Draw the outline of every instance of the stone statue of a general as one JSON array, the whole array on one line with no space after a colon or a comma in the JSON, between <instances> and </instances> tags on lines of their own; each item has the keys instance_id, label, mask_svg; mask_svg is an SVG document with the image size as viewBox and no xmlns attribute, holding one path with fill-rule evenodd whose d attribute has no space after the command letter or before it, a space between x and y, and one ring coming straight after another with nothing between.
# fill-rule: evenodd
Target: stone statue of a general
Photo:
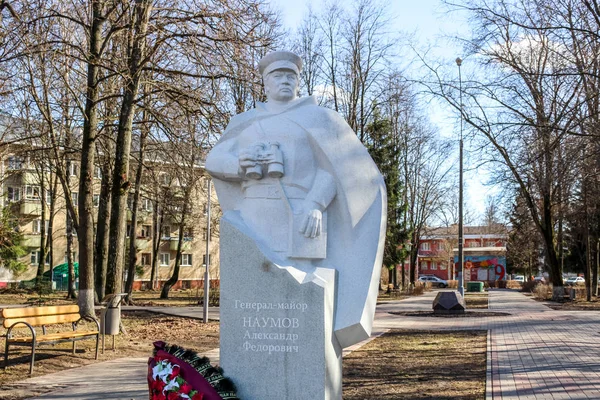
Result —
<instances>
[{"instance_id":1,"label":"stone statue of a general","mask_svg":"<svg viewBox=\"0 0 600 400\"><path fill-rule=\"evenodd\" d=\"M383 178L366 150L350 127L338 113L318 105L314 97L297 97L302 60L292 52L278 51L266 55L259 61L259 71L263 78L267 102L257 104L256 108L233 117L222 137L207 157L206 168L215 181L215 187L225 216L235 212L249 229L258 246L273 263L280 266L290 266L305 273L305 279L311 279L317 267L338 270L334 331L343 348L366 338L370 335L378 288L386 226L386 193Z\"/></svg>"}]
</instances>

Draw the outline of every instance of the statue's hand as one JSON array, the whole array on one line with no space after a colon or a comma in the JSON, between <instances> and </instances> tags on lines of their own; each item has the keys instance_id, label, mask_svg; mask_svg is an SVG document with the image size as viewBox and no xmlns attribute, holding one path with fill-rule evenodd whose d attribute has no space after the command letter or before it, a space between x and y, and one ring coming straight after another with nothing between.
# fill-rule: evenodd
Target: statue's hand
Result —
<instances>
[{"instance_id":1,"label":"statue's hand","mask_svg":"<svg viewBox=\"0 0 600 400\"><path fill-rule=\"evenodd\" d=\"M245 149L247 150L241 150L238 156L239 162L240 167L244 169L247 168L252 167L256 165L258 161L256 152L252 149L252 150Z\"/></svg>"},{"instance_id":2,"label":"statue's hand","mask_svg":"<svg viewBox=\"0 0 600 400\"><path fill-rule=\"evenodd\" d=\"M301 228L299 232L303 234L306 238L314 238L320 236L322 228L322 212L318 209L310 209L305 215Z\"/></svg>"}]
</instances>

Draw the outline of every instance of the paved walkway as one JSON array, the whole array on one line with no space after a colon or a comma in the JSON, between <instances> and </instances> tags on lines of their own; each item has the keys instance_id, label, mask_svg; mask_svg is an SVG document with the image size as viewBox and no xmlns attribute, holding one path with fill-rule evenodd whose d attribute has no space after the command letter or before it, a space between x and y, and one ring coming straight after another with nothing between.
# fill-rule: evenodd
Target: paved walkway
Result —
<instances>
[{"instance_id":1,"label":"paved walkway","mask_svg":"<svg viewBox=\"0 0 600 400\"><path fill-rule=\"evenodd\" d=\"M461 330L466 329L488 330L487 380L486 399L516 400L521 399L600 399L600 312L567 312L555 311L514 291L504 290L491 290L489 294L490 311L508 312L512 315L497 317L463 318L438 318L412 317L393 315L388 312L430 310L436 291L418 297L378 305L374 327L374 335L393 329ZM140 359L123 359L106 362L27 380L24 384L56 385L57 390L36 398L40 400L57 399L128 399L147 400L147 388L145 378L146 358ZM214 361L218 361L218 348L207 355ZM202 318L201 308L196 318Z\"/></svg>"}]
</instances>

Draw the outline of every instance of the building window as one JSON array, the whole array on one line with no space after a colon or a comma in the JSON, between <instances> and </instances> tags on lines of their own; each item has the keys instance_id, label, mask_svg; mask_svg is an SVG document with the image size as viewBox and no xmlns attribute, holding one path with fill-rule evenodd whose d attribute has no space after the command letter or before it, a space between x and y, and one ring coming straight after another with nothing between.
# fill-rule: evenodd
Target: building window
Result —
<instances>
[{"instance_id":1,"label":"building window","mask_svg":"<svg viewBox=\"0 0 600 400\"><path fill-rule=\"evenodd\" d=\"M151 229L152 229L151 225L142 225L140 237L147 238L151 236Z\"/></svg>"},{"instance_id":2,"label":"building window","mask_svg":"<svg viewBox=\"0 0 600 400\"><path fill-rule=\"evenodd\" d=\"M427 270L428 268L427 262L426 261L422 261L421 264L421 270Z\"/></svg>"},{"instance_id":3,"label":"building window","mask_svg":"<svg viewBox=\"0 0 600 400\"><path fill-rule=\"evenodd\" d=\"M469 241L467 245L467 247L473 248L475 247L479 247L477 241Z\"/></svg>"},{"instance_id":4,"label":"building window","mask_svg":"<svg viewBox=\"0 0 600 400\"><path fill-rule=\"evenodd\" d=\"M72 203L74 207L78 207L78 192L72 192L71 195Z\"/></svg>"},{"instance_id":5,"label":"building window","mask_svg":"<svg viewBox=\"0 0 600 400\"><path fill-rule=\"evenodd\" d=\"M191 266L192 264L192 254L182 254L181 265L184 266Z\"/></svg>"},{"instance_id":6,"label":"building window","mask_svg":"<svg viewBox=\"0 0 600 400\"><path fill-rule=\"evenodd\" d=\"M487 241L486 243L486 247L496 247L496 242L494 241Z\"/></svg>"},{"instance_id":7,"label":"building window","mask_svg":"<svg viewBox=\"0 0 600 400\"><path fill-rule=\"evenodd\" d=\"M94 170L94 177L98 179L101 179L102 177L102 168L97 166L96 166Z\"/></svg>"},{"instance_id":8,"label":"building window","mask_svg":"<svg viewBox=\"0 0 600 400\"><path fill-rule=\"evenodd\" d=\"M168 253L160 253L160 266L168 266L170 262L170 254Z\"/></svg>"},{"instance_id":9,"label":"building window","mask_svg":"<svg viewBox=\"0 0 600 400\"><path fill-rule=\"evenodd\" d=\"M25 198L29 200L39 200L40 198L40 187L36 185L25 185Z\"/></svg>"},{"instance_id":10,"label":"building window","mask_svg":"<svg viewBox=\"0 0 600 400\"><path fill-rule=\"evenodd\" d=\"M433 270L437 270L437 264L435 261L431 263L431 269Z\"/></svg>"},{"instance_id":11,"label":"building window","mask_svg":"<svg viewBox=\"0 0 600 400\"><path fill-rule=\"evenodd\" d=\"M33 265L37 265L39 262L40 251L32 251L30 255L30 263Z\"/></svg>"},{"instance_id":12,"label":"building window","mask_svg":"<svg viewBox=\"0 0 600 400\"><path fill-rule=\"evenodd\" d=\"M447 269L447 265L443 263L441 265L440 263L440 268L441 270L445 270Z\"/></svg>"},{"instance_id":13,"label":"building window","mask_svg":"<svg viewBox=\"0 0 600 400\"><path fill-rule=\"evenodd\" d=\"M20 201L21 197L21 193L20 188L16 187L7 187L7 200L10 202L16 202Z\"/></svg>"},{"instance_id":14,"label":"building window","mask_svg":"<svg viewBox=\"0 0 600 400\"><path fill-rule=\"evenodd\" d=\"M430 249L430 243L428 242L424 242L420 244L420 249L424 251L429 251Z\"/></svg>"},{"instance_id":15,"label":"building window","mask_svg":"<svg viewBox=\"0 0 600 400\"><path fill-rule=\"evenodd\" d=\"M38 265L41 255L41 251L32 251L30 255L30 261L32 265ZM48 265L50 264L50 254L48 253L45 258L45 264Z\"/></svg>"},{"instance_id":16,"label":"building window","mask_svg":"<svg viewBox=\"0 0 600 400\"><path fill-rule=\"evenodd\" d=\"M143 198L141 204L141 209L142 211L151 212L152 210L152 202L151 200L147 198Z\"/></svg>"},{"instance_id":17,"label":"building window","mask_svg":"<svg viewBox=\"0 0 600 400\"><path fill-rule=\"evenodd\" d=\"M46 190L45 192L46 200L46 204L48 204L48 205L52 204L53 194L51 190Z\"/></svg>"},{"instance_id":18,"label":"building window","mask_svg":"<svg viewBox=\"0 0 600 400\"><path fill-rule=\"evenodd\" d=\"M70 176L77 177L75 176L79 176L79 165L76 163L71 161L69 169Z\"/></svg>"},{"instance_id":19,"label":"building window","mask_svg":"<svg viewBox=\"0 0 600 400\"><path fill-rule=\"evenodd\" d=\"M171 237L171 227L168 225L163 225L161 228L161 237L164 239L170 239Z\"/></svg>"},{"instance_id":20,"label":"building window","mask_svg":"<svg viewBox=\"0 0 600 400\"><path fill-rule=\"evenodd\" d=\"M8 169L13 170L17 170L21 169L23 164L23 160L20 157L16 156L9 156L8 159Z\"/></svg>"},{"instance_id":21,"label":"building window","mask_svg":"<svg viewBox=\"0 0 600 400\"><path fill-rule=\"evenodd\" d=\"M94 207L98 208L99 206L100 199L100 195L98 194L94 194L93 197L93 207Z\"/></svg>"},{"instance_id":22,"label":"building window","mask_svg":"<svg viewBox=\"0 0 600 400\"><path fill-rule=\"evenodd\" d=\"M204 228L202 230L202 238L203 240L207 240L207 230L208 229Z\"/></svg>"},{"instance_id":23,"label":"building window","mask_svg":"<svg viewBox=\"0 0 600 400\"><path fill-rule=\"evenodd\" d=\"M41 232L41 220L39 219L32 221L32 233L35 234L40 234Z\"/></svg>"},{"instance_id":24,"label":"building window","mask_svg":"<svg viewBox=\"0 0 600 400\"><path fill-rule=\"evenodd\" d=\"M141 260L141 264L145 266L147 265L151 265L151 254L149 253L142 253Z\"/></svg>"},{"instance_id":25,"label":"building window","mask_svg":"<svg viewBox=\"0 0 600 400\"><path fill-rule=\"evenodd\" d=\"M127 224L126 231L126 237L130 237L131 236L131 232L132 228L131 224Z\"/></svg>"},{"instance_id":26,"label":"building window","mask_svg":"<svg viewBox=\"0 0 600 400\"><path fill-rule=\"evenodd\" d=\"M191 228L186 228L183 233L184 237L184 240L189 241L193 240L194 235L193 234L193 229Z\"/></svg>"},{"instance_id":27,"label":"building window","mask_svg":"<svg viewBox=\"0 0 600 400\"><path fill-rule=\"evenodd\" d=\"M159 183L162 185L169 186L171 182L171 178L169 174L165 173L160 173L159 176Z\"/></svg>"}]
</instances>

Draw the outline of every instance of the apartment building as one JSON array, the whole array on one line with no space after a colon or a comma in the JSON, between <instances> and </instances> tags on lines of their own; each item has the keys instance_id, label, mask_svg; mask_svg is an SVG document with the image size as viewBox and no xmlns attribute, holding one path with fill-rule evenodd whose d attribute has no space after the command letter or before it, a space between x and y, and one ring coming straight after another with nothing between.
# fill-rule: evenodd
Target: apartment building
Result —
<instances>
[{"instance_id":1,"label":"apartment building","mask_svg":"<svg viewBox=\"0 0 600 400\"><path fill-rule=\"evenodd\" d=\"M465 226L463 230L464 243L465 281L493 281L506 279L506 245L508 238L507 227L498 224L492 227L486 226ZM419 275L434 275L445 280L456 279L456 268L458 261L458 227L454 225L450 227L431 228L420 240L418 256Z\"/></svg>"},{"instance_id":2,"label":"apartment building","mask_svg":"<svg viewBox=\"0 0 600 400\"><path fill-rule=\"evenodd\" d=\"M8 207L15 221L15 226L24 236L22 244L27 250L27 254L20 260L30 267L17 277L0 265L0 288L12 282L25 281L35 278L40 255L42 232L51 237L52 250L45 258L46 271L67 262L67 215L65 197L52 166L39 153L18 143L3 147L0 156L0 185L1 189L0 208ZM136 274L134 288L150 287L151 268L153 255L157 257L157 281L159 285L172 275L176 257L183 211L182 194L186 186L171 164L156 157L148 158L144 175L137 216L137 227L135 232L131 231L133 214L132 201L128 201L126 255L128 250L130 236L135 235L136 259ZM202 165L196 165L198 179L191 181L192 186L183 231L180 280L175 287L192 287L202 283L205 269L206 244L208 239L207 227L207 192L208 176L203 173ZM214 189L211 194L213 227L210 237L211 280L218 280L218 220L219 210ZM78 161L74 160L67 171L72 201L77 206L78 195L79 167ZM92 199L96 210L99 206L102 170L98 165L94 174L95 192ZM77 233L72 229L74 242L72 249L74 262L78 260ZM158 231L158 252L153 245L155 226ZM134 175L135 163L129 175Z\"/></svg>"}]
</instances>

